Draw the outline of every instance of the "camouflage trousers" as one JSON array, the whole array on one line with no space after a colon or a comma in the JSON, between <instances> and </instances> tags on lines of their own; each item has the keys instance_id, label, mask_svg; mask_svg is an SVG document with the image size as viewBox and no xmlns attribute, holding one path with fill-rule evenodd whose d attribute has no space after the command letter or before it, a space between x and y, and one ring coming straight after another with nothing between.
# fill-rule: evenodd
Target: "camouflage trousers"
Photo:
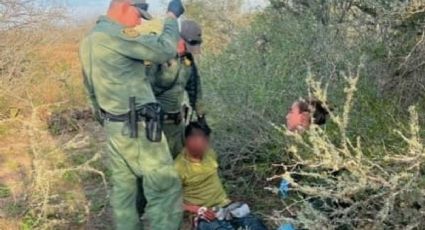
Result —
<instances>
[{"instance_id":1,"label":"camouflage trousers","mask_svg":"<svg viewBox=\"0 0 425 230\"><path fill-rule=\"evenodd\" d=\"M151 226L152 230L175 230L179 229L182 222L182 189L178 174L174 168L172 158L167 146L165 138L159 143L151 143L144 135L144 123L139 123L139 137L134 139L129 138L128 134L128 127L123 122L110 122L106 121L105 126L107 135L109 168L112 173L111 179L112 183L111 205L112 205L116 229L121 230L135 230L143 229L138 210L138 200L143 190L147 201L147 205L145 210ZM142 184L140 184L140 178L144 178Z\"/></svg>"},{"instance_id":2,"label":"camouflage trousers","mask_svg":"<svg viewBox=\"0 0 425 230\"><path fill-rule=\"evenodd\" d=\"M163 130L168 142L169 149L174 159L176 158L178 154L180 154L184 147L184 134L185 126L183 122L178 123L180 124L170 123L165 123L163 127Z\"/></svg>"}]
</instances>

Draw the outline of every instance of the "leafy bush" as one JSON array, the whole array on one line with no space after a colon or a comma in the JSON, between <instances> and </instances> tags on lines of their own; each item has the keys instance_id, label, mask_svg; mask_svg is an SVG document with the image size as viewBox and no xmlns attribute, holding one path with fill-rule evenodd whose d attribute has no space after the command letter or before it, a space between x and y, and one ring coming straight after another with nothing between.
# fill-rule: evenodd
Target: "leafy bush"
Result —
<instances>
[{"instance_id":1,"label":"leafy bush","mask_svg":"<svg viewBox=\"0 0 425 230\"><path fill-rule=\"evenodd\" d=\"M346 77L356 76L356 98L349 102L350 111L349 118L344 124L334 122L327 125L323 131L315 131L317 136L322 135L325 141L323 148L348 149L353 152L356 147L341 147L338 143L344 143L347 139L361 144L361 160L354 164L348 174L372 168L374 163L380 166L391 164L380 160L386 156L403 155L409 145L394 129L409 132L409 114L407 106L422 102L416 99L399 103L406 94L392 90L388 92L383 85L383 79L391 79L394 63L392 56L402 42L406 47L397 55L400 57L420 43L403 43L406 38L396 37L397 30L385 23L397 20L400 12L408 12L406 5L395 3L375 2L371 8L368 1L349 10L345 3L340 5L335 1L327 1L327 12L322 8L315 6L290 7L274 4L254 19L252 25L241 32L221 54L204 56L201 63L207 101L209 102L211 122L215 129L215 144L222 156L223 174L227 179L227 186L231 189L234 196L252 200L262 208L261 212L270 213L272 209L280 210L278 198L265 199L261 189L266 186L271 186L265 180L266 175L278 175L286 170L270 166L277 164L292 165L295 157L289 153L288 147L293 145L293 140L276 130L272 124L280 125L285 122L285 116L287 109L296 99L317 94L315 90L322 89L326 96L325 100L334 110L334 114L343 114L346 109L345 91ZM386 196L378 196L373 202L377 205L374 214L382 212L382 218L378 224L391 227L402 226L402 222L406 220L394 213L390 207L384 207L389 211L384 213L382 204L399 205L388 201ZM339 223L328 217L328 213L318 212L308 206L294 205L296 209L284 213L299 213L301 217L309 211L315 213L312 219L305 218L306 222L302 226L310 228L322 217L325 228L337 227ZM407 184L408 179L400 174L389 173L383 180L395 186L384 188L385 194L391 193ZM351 189L362 178L363 174L356 174L356 178L344 184L333 182L325 189ZM351 158L344 155L327 159L329 164L348 164ZM310 143L310 150L320 151L321 142ZM378 183L375 188L362 194L366 197L377 192ZM399 222L389 223L387 216L398 216ZM390 182L388 175L399 176L399 182ZM326 174L330 169L318 168L316 174ZM349 214L350 218L367 218L365 216ZM397 199L405 198L406 193L398 193ZM332 194L325 199L337 199L337 194ZM367 226L350 222L352 227ZM371 175L375 173L374 169L366 172ZM423 104L418 104L418 110L423 109ZM411 88L416 93L421 91L417 88ZM415 181L414 186L419 186L421 182ZM420 219L406 221L410 224ZM377 30L378 25L386 28ZM415 172L407 177L414 178ZM415 135L422 135L420 129ZM415 187L414 193L421 191ZM315 195L309 195L307 200ZM311 87L314 82L314 91ZM365 185L363 191L367 190Z\"/></svg>"},{"instance_id":2,"label":"leafy bush","mask_svg":"<svg viewBox=\"0 0 425 230\"><path fill-rule=\"evenodd\" d=\"M331 122L339 128L338 132L340 139L336 140L320 127L314 127L304 135L291 133L284 128L275 127L284 134L284 136L293 140L293 144L287 147L287 153L291 156L291 160L280 165L284 173L269 180L282 178L290 183L290 191L294 192L288 205L283 211L275 215L275 220L295 223L299 228L306 229L387 229L416 228L422 225L424 220L421 210L425 204L421 196L424 186L422 177L425 151L422 140L419 135L418 113L414 107L409 108L411 117L408 135L398 131L392 131L399 135L407 145L398 147L397 152L385 151L383 158L367 157L364 152L369 146L363 146L363 142L360 137L350 138L346 131L350 123L350 116L358 77L347 77L348 84L344 91L346 95L346 101L343 109L340 114L330 113ZM317 82L309 80L314 96L322 100L326 99L327 93L322 90Z\"/></svg>"}]
</instances>

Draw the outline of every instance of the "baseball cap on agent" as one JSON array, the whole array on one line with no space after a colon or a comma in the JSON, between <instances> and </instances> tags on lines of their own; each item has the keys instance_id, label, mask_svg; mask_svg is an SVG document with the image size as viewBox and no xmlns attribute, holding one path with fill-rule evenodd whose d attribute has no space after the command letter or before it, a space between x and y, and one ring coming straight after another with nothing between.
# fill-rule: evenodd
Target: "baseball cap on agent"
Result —
<instances>
[{"instance_id":1,"label":"baseball cap on agent","mask_svg":"<svg viewBox=\"0 0 425 230\"><path fill-rule=\"evenodd\" d=\"M200 46L203 42L202 37L202 30L199 24L192 20L186 20L181 23L181 29L180 34L181 38L185 41L186 45L187 51L193 54L199 54L200 52Z\"/></svg>"},{"instance_id":2,"label":"baseball cap on agent","mask_svg":"<svg viewBox=\"0 0 425 230\"><path fill-rule=\"evenodd\" d=\"M151 20L152 18L152 17L148 12L149 4L145 2L147 1L145 0L132 0L132 5L136 7L140 13L141 17L146 20Z\"/></svg>"}]
</instances>

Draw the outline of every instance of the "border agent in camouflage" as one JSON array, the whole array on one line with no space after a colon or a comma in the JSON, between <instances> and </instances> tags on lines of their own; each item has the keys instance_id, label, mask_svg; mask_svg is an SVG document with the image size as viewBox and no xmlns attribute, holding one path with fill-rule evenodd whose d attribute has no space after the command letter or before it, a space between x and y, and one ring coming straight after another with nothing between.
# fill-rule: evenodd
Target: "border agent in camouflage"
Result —
<instances>
[{"instance_id":1,"label":"border agent in camouflage","mask_svg":"<svg viewBox=\"0 0 425 230\"><path fill-rule=\"evenodd\" d=\"M181 0L174 0L170 2L168 16L165 22L162 34L158 36L141 36L131 28L141 23L140 17L144 17L140 10L128 0L113 0L107 16L101 16L96 25L82 41L80 51L80 55L86 88L93 108L98 118L104 126L107 136L109 168L112 173L111 179L113 186L111 198L116 229L123 230L143 229L137 209L137 198L141 190L137 182L139 178L143 176L143 185L144 193L149 203L146 211L153 230L178 230L182 221L182 202L181 183L174 168L165 138L158 142L151 142L144 133L149 120L146 115L139 112L145 109L148 104L155 104L156 101L148 78L144 75L145 69L144 61L155 63L163 63L174 57L179 35L176 17L180 16L184 11ZM130 107L135 107L134 131L140 134L135 138L130 138ZM130 106L129 99L135 102Z\"/></svg>"},{"instance_id":2,"label":"border agent in camouflage","mask_svg":"<svg viewBox=\"0 0 425 230\"><path fill-rule=\"evenodd\" d=\"M202 31L200 26L195 22L190 20L182 21L180 34L181 38L179 45L178 57L162 65L151 66L148 70L148 74L150 77L154 93L158 101L163 107L165 114L164 132L168 142L170 150L174 158L180 153L183 148L184 136L184 131L185 125L183 121L186 117L190 119L191 115L187 114L189 110L182 109L186 93L189 100L190 107L194 109L198 117L202 117L206 114L203 109L201 80L195 62L194 55L201 51L199 49L202 42Z\"/></svg>"}]
</instances>

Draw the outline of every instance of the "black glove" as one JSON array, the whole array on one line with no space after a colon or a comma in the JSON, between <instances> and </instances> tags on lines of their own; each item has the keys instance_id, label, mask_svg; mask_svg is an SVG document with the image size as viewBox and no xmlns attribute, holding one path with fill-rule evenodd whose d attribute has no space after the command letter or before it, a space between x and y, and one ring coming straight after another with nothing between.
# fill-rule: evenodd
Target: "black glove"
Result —
<instances>
[{"instance_id":1,"label":"black glove","mask_svg":"<svg viewBox=\"0 0 425 230\"><path fill-rule=\"evenodd\" d=\"M210 135L212 131L208 124L207 123L205 115L201 115L200 117L198 114L197 118L197 122L202 126L204 131L209 134L208 135L208 136Z\"/></svg>"},{"instance_id":2,"label":"black glove","mask_svg":"<svg viewBox=\"0 0 425 230\"><path fill-rule=\"evenodd\" d=\"M206 119L205 115L200 115L202 116L197 116L197 119L198 123L208 128L209 128L209 126Z\"/></svg>"},{"instance_id":3,"label":"black glove","mask_svg":"<svg viewBox=\"0 0 425 230\"><path fill-rule=\"evenodd\" d=\"M184 7L181 1L182 0L173 0L169 3L168 7L168 11L173 13L177 18L181 16L185 11Z\"/></svg>"}]
</instances>

